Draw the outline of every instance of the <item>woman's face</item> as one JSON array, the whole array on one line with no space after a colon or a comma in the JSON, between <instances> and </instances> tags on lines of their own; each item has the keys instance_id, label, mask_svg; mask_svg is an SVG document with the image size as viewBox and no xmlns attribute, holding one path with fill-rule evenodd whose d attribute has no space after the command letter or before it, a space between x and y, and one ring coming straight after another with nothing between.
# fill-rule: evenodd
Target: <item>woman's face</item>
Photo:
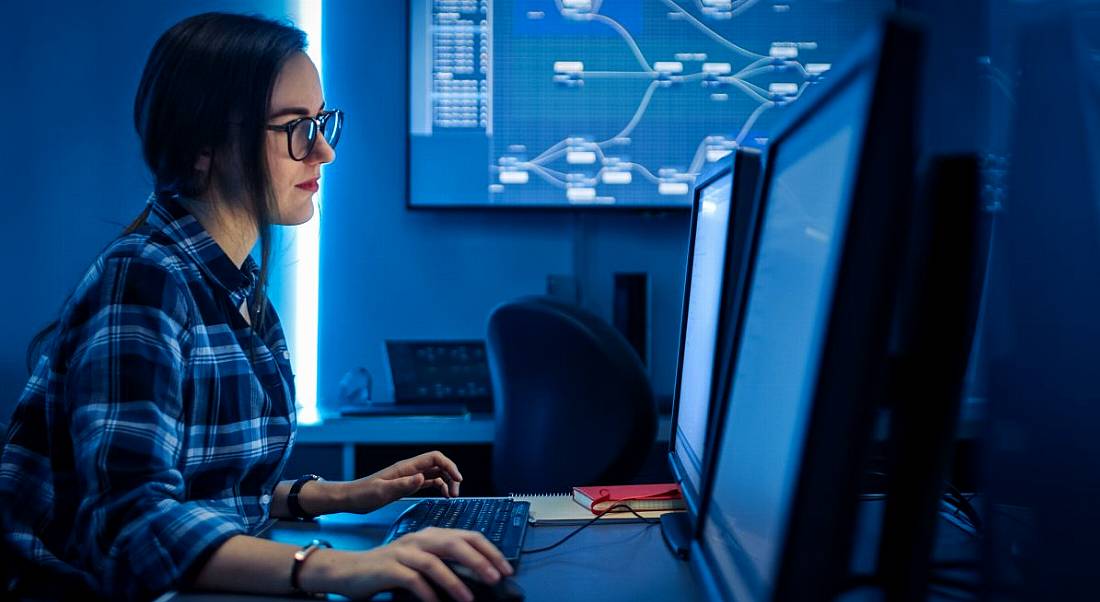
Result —
<instances>
[{"instance_id":1,"label":"woman's face","mask_svg":"<svg viewBox=\"0 0 1100 602\"><path fill-rule=\"evenodd\" d=\"M277 212L272 217L274 223L282 225L296 225L306 222L312 217L314 209L313 196L316 191L321 165L335 160L335 152L319 132L311 153L301 161L296 161L289 155L286 132L268 130L267 135L267 158L271 179L272 190L277 201ZM304 116L315 117L323 110L324 102L317 70L306 54L297 51L286 61L277 78L273 89L267 123L271 125L282 125Z\"/></svg>"}]
</instances>

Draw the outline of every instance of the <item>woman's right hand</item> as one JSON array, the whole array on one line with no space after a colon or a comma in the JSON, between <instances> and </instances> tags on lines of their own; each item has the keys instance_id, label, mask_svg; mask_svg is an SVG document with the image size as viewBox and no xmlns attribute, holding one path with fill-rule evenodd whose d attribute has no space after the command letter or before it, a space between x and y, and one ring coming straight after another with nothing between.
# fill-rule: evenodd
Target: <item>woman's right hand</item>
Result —
<instances>
[{"instance_id":1,"label":"woman's right hand","mask_svg":"<svg viewBox=\"0 0 1100 602\"><path fill-rule=\"evenodd\" d=\"M338 593L354 599L367 598L378 592L401 587L410 591L422 600L434 602L438 599L428 581L434 582L456 600L473 601L473 594L446 565L443 560L456 562L469 567L487 583L494 584L504 575L510 575L514 572L497 547L476 531L429 528L403 536L390 544L367 551L353 553L333 551L315 565L316 570L310 571L309 562L303 567L302 586L308 591L324 591Z\"/></svg>"}]
</instances>

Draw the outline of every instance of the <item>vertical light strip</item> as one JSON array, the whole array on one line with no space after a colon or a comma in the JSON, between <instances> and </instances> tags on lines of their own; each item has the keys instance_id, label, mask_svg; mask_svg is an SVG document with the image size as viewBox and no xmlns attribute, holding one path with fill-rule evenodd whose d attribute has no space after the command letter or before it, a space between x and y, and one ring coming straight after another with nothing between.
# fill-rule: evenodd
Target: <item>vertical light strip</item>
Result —
<instances>
[{"instance_id":1,"label":"vertical light strip","mask_svg":"<svg viewBox=\"0 0 1100 602\"><path fill-rule=\"evenodd\" d=\"M487 119L486 124L486 136L491 139L493 135L493 107L494 62L495 50L494 46L495 42L493 31L494 25L493 17L494 11L493 0L488 0L486 19L487 26L486 31L482 33L488 38L487 67L487 71L485 75L487 83L486 92Z\"/></svg>"},{"instance_id":2,"label":"vertical light strip","mask_svg":"<svg viewBox=\"0 0 1100 602\"><path fill-rule=\"evenodd\" d=\"M320 418L318 407L318 363L319 247L325 179L322 175L315 198L314 217L306 223L296 227L288 253L294 277L290 279L294 288L288 297L293 298L293 325L289 343L295 375L297 399L301 407L298 419L301 424L317 423ZM322 38L322 0L297 0L295 24L308 35L307 53L321 76L323 91Z\"/></svg>"}]
</instances>

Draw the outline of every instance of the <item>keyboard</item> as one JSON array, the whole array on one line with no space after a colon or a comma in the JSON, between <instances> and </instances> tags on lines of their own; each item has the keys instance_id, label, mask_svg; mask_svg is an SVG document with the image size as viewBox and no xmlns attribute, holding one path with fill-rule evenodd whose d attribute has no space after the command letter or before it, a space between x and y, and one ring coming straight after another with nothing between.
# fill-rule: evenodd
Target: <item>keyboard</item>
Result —
<instances>
[{"instance_id":1,"label":"keyboard","mask_svg":"<svg viewBox=\"0 0 1100 602\"><path fill-rule=\"evenodd\" d=\"M495 498L482 498L425 499L412 505L401 514L389 530L384 543L388 543L406 534L430 527L462 529L479 531L500 549L504 556L513 566L517 565L527 526L530 503L525 501L516 501L511 498Z\"/></svg>"}]
</instances>

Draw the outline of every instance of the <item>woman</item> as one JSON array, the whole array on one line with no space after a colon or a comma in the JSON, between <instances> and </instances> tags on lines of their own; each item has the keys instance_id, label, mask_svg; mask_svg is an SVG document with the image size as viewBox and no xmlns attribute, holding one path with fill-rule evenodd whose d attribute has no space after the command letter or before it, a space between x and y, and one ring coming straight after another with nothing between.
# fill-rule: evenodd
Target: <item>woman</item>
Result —
<instances>
[{"instance_id":1,"label":"woman","mask_svg":"<svg viewBox=\"0 0 1100 602\"><path fill-rule=\"evenodd\" d=\"M188 18L164 33L151 52L135 100L135 124L156 189L141 217L104 251L74 291L47 340L15 412L0 466L0 499L11 590L20 595L70 596L91 593L112 598L151 598L168 589L188 587L268 593L333 592L357 598L389 588L406 588L425 600L434 600L430 580L458 599L472 599L469 591L441 559L459 561L491 583L513 571L498 550L477 532L426 530L364 553L314 548L294 559L300 548L251 536L268 517L299 518L333 512L366 512L429 486L457 496L462 478L455 464L437 451L421 455L354 482L325 482L310 476L278 483L295 437L295 403L287 349L279 321L265 294L271 224L300 224L310 219L321 166L332 161L343 117L340 111L326 110L316 69L304 52L305 34L292 27L256 17L211 13ZM260 266L249 254L259 240Z\"/></svg>"}]
</instances>

